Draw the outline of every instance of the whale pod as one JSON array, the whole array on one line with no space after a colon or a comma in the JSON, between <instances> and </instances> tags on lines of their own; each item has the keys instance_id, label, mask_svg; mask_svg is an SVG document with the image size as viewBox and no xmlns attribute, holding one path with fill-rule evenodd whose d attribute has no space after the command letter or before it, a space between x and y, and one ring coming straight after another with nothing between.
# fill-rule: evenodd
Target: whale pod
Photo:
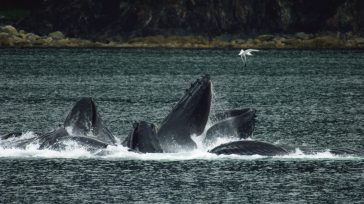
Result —
<instances>
[{"instance_id":1,"label":"whale pod","mask_svg":"<svg viewBox=\"0 0 364 204\"><path fill-rule=\"evenodd\" d=\"M207 75L195 81L166 117L162 121L158 129L153 124L142 121L135 123L132 131L125 140L123 144L133 151L144 153L176 152L186 150L192 150L197 147L195 143L191 138L191 135L203 135L210 112L212 92L212 85L209 76ZM83 97L76 102L63 124L53 131L43 134L35 134L24 138L22 133L12 133L0 136L0 145L6 148L10 147L25 148L32 143L39 143L39 149L51 149L60 150L67 149L68 145L73 144L79 145L90 151L93 151L106 148L110 145L116 145L116 140L109 130L104 124L98 112L94 101L89 97ZM210 150L210 153L219 154L256 155L270 156L283 155L294 152L298 148L305 154L313 154L321 151L311 147L294 147L280 145L276 145L261 141L241 140L251 136L255 126L256 110L251 108L230 110L216 114L210 118L216 122L207 130L203 142L205 145L212 144L220 137L232 137L240 141L231 142L220 145ZM364 156L364 150L355 150L347 148L331 148L333 149L324 150L336 155L347 155Z\"/></svg>"}]
</instances>

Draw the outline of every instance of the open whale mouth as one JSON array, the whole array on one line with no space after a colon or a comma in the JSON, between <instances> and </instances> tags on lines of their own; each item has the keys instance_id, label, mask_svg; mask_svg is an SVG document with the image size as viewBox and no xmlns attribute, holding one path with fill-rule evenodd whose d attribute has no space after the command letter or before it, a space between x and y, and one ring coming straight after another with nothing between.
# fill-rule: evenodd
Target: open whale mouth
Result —
<instances>
[{"instance_id":1,"label":"open whale mouth","mask_svg":"<svg viewBox=\"0 0 364 204\"><path fill-rule=\"evenodd\" d=\"M149 152L158 153L164 152L163 151L160 146L158 139L156 137L156 132L155 125L151 123L148 123L144 121L139 121L141 122L135 122L133 125L133 130L126 139L123 143L124 146L126 146L132 150L139 152L145 153Z\"/></svg>"},{"instance_id":2,"label":"open whale mouth","mask_svg":"<svg viewBox=\"0 0 364 204\"><path fill-rule=\"evenodd\" d=\"M92 98L88 97L82 97L73 107L66 119L64 123L64 127L70 134L70 136L88 136L110 144L116 144L116 140L109 130L104 125L102 120L97 111L96 106Z\"/></svg>"},{"instance_id":3,"label":"open whale mouth","mask_svg":"<svg viewBox=\"0 0 364 204\"><path fill-rule=\"evenodd\" d=\"M64 126L72 130L72 134L79 135L86 135L91 133L97 122L97 112L96 107L93 101L90 97L83 97L78 101L77 101L67 117L64 123Z\"/></svg>"},{"instance_id":4,"label":"open whale mouth","mask_svg":"<svg viewBox=\"0 0 364 204\"><path fill-rule=\"evenodd\" d=\"M191 84L190 88L186 89L184 96L180 99L169 115L167 116L162 124L172 118L179 118L181 123L179 124L185 124L189 127L184 127L190 129L190 135L195 134L199 135L203 133L206 124L209 116L211 104L212 96L212 84L209 75L206 75L201 78L196 80L195 82Z\"/></svg>"},{"instance_id":5,"label":"open whale mouth","mask_svg":"<svg viewBox=\"0 0 364 204\"><path fill-rule=\"evenodd\" d=\"M191 120L191 133L199 135L203 133L204 130L209 117L212 97L212 84L208 76L204 76L200 81L198 80L194 83L197 83L197 89L195 94L191 96L191 100L195 102L194 106L189 107L193 110Z\"/></svg>"},{"instance_id":6,"label":"open whale mouth","mask_svg":"<svg viewBox=\"0 0 364 204\"><path fill-rule=\"evenodd\" d=\"M176 147L186 150L191 150L196 148L197 146L191 138L191 135L199 135L203 133L209 116L211 104L212 92L212 84L208 75L205 75L191 84L190 88L188 88L183 96L174 107L172 110L162 122L157 133L157 137L167 152L175 152Z\"/></svg>"},{"instance_id":7,"label":"open whale mouth","mask_svg":"<svg viewBox=\"0 0 364 204\"><path fill-rule=\"evenodd\" d=\"M210 146L215 143L220 139L229 137L236 139L245 139L251 136L254 130L256 121L256 110L252 108L245 108L243 109L239 109L231 110L215 114L213 117L215 121L212 126L207 129L203 143L206 146Z\"/></svg>"}]
</instances>

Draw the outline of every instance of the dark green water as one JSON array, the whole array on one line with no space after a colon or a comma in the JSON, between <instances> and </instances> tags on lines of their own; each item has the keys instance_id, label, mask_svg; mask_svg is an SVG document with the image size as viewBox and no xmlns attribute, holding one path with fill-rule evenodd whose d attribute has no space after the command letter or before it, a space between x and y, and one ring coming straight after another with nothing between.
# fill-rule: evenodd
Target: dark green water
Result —
<instances>
[{"instance_id":1,"label":"dark green water","mask_svg":"<svg viewBox=\"0 0 364 204\"><path fill-rule=\"evenodd\" d=\"M102 117L113 133L122 140L129 133L133 121L141 119L157 123L163 119L193 81L204 73L210 74L214 85L215 99L212 111L243 107L252 107L258 110L258 121L253 138L270 142L285 144L306 145L325 149L335 147L364 148L364 50L263 50L248 59L248 67L243 67L237 50L125 49L0 49L0 134L16 131L46 132L54 128L65 119L74 102L81 96L92 96L95 100ZM318 155L302 155L298 154L282 157L213 156L202 150L190 153L137 155L118 149L111 150L110 156L94 156L81 151L60 152L33 150L12 150L0 148L0 203L29 203L102 202L109 203L136 202L159 203L173 202L314 203L364 203L364 159L355 157L337 157L325 153Z\"/></svg>"}]
</instances>

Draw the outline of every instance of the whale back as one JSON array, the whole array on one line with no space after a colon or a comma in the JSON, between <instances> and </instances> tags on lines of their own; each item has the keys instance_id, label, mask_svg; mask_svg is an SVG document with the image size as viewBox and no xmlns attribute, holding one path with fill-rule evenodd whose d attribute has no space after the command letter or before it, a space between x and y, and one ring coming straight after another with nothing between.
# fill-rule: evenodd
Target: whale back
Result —
<instances>
[{"instance_id":1,"label":"whale back","mask_svg":"<svg viewBox=\"0 0 364 204\"><path fill-rule=\"evenodd\" d=\"M237 141L224 144L221 145L216 147L209 151L210 153L214 153L219 155L222 154L228 155L232 154L243 155L254 155L271 156L284 155L289 153L286 150L281 147L279 147L269 143L258 141L245 140L243 141Z\"/></svg>"}]
</instances>

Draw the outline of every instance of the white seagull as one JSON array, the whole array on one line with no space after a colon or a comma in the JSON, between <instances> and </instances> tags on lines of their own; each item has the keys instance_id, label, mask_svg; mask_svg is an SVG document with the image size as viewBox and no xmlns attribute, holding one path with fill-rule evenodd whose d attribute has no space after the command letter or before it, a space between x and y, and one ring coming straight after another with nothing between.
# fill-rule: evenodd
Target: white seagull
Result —
<instances>
[{"instance_id":1,"label":"white seagull","mask_svg":"<svg viewBox=\"0 0 364 204\"><path fill-rule=\"evenodd\" d=\"M260 50L254 49L248 49L244 51L242 48L240 52L238 55L240 55L242 60L243 61L245 66L246 66L247 57L246 59L246 57L247 55L252 56L251 52L256 52Z\"/></svg>"}]
</instances>

